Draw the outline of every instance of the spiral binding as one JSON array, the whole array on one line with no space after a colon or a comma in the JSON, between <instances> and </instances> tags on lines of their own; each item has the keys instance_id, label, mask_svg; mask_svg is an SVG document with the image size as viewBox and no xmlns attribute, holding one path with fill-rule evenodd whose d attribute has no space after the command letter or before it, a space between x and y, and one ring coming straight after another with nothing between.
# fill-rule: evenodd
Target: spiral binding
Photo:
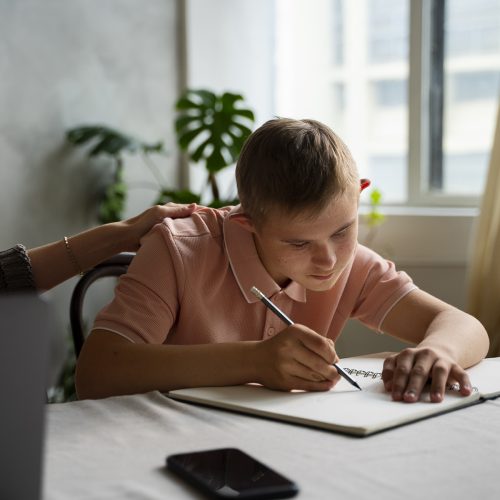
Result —
<instances>
[{"instance_id":1,"label":"spiral binding","mask_svg":"<svg viewBox=\"0 0 500 500\"><path fill-rule=\"evenodd\" d=\"M363 370L359 370L348 368L344 368L345 371L351 375L357 376L360 377L374 379L381 378L382 375L381 372L376 372Z\"/></svg>"},{"instance_id":2,"label":"spiral binding","mask_svg":"<svg viewBox=\"0 0 500 500\"><path fill-rule=\"evenodd\" d=\"M374 380L383 377L381 372L368 371L364 370L360 370L349 368L343 368L349 375L353 375L358 377L362 377L366 379L370 379ZM456 392L460 391L460 385L457 383L453 384L448 384L446 387L447 390ZM477 387L473 386L472 389L473 392L479 392Z\"/></svg>"}]
</instances>

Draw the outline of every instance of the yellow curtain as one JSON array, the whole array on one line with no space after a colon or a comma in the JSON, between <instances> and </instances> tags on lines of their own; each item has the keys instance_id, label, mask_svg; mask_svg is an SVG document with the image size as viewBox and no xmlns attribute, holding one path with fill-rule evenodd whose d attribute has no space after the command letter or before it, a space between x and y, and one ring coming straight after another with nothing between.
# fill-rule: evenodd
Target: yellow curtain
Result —
<instances>
[{"instance_id":1,"label":"yellow curtain","mask_svg":"<svg viewBox=\"0 0 500 500\"><path fill-rule=\"evenodd\" d=\"M489 356L500 356L500 110L499 110L491 155L488 175L482 201L469 277L469 312L482 322L488 332L490 339L490 347Z\"/></svg>"}]
</instances>

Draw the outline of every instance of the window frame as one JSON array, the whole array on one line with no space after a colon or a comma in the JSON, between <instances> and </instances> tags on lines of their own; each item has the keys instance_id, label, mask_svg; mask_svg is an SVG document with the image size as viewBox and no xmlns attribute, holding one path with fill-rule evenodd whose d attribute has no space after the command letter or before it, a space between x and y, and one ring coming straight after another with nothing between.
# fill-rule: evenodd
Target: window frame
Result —
<instances>
[{"instance_id":1,"label":"window frame","mask_svg":"<svg viewBox=\"0 0 500 500\"><path fill-rule=\"evenodd\" d=\"M481 193L450 193L439 189L445 179L445 151L443 147L446 129L445 116L446 83L444 58L445 28L444 10L446 0L408 0L408 56L405 60L404 76L407 87L407 101L404 107L406 129L402 134L405 144L397 137L394 144L401 144L405 162L405 199L383 200L384 206L405 208L412 207L474 208L479 206ZM320 92L315 93L323 96L323 109L316 102L320 99L315 97L303 105L292 103L295 96L306 89L307 82L295 72L293 65L306 62L305 74L314 74L315 70L325 71L326 63L304 60L304 50L290 32L295 23L314 23L314 17L305 11L301 0L276 0L276 28L277 50L276 55L274 97L277 112L301 116L310 113L320 120L330 120L327 116L328 102L336 100L333 93L328 97ZM345 28L343 46L349 46L349 55L344 55L346 63L339 65L331 61L320 88L342 84L352 74L356 71L368 79L376 80L383 74L389 77L401 77L403 69L398 61L383 63L378 67L359 66L358 59L363 60L367 49L363 43L359 43L355 30ZM343 93L350 113L337 119L345 121L336 124L337 128L353 129L352 122L366 120L366 102L370 97L361 86L362 82L355 79L349 83L349 90ZM368 0L357 3L344 0L342 17L347 25L366 22ZM353 137L348 134L344 137L356 158L361 158L368 145L364 139ZM311 58L315 57L322 43L326 41L322 28L314 33L316 43L312 45ZM317 0L314 9L320 17L326 17L328 0ZM440 92L431 94L431 77L440 83ZM433 9L440 3L441 18L433 24ZM432 53L434 41L440 42L439 50ZM298 78L300 85L291 81Z\"/></svg>"},{"instance_id":2,"label":"window frame","mask_svg":"<svg viewBox=\"0 0 500 500\"><path fill-rule=\"evenodd\" d=\"M408 107L409 116L408 161L408 184L407 188L408 198L406 206L478 208L481 199L481 195L453 194L440 191L443 181L444 157L443 151L444 123L444 47L445 39L444 35L446 0L435 2L431 0L410 0L410 37ZM438 83L438 91L430 90L437 87L430 83Z\"/></svg>"}]
</instances>

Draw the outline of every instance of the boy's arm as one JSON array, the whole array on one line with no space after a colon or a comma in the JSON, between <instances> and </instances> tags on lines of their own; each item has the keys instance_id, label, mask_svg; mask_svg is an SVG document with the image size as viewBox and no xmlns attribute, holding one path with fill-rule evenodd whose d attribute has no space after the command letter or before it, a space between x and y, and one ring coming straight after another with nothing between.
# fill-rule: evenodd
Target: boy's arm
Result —
<instances>
[{"instance_id":1,"label":"boy's arm","mask_svg":"<svg viewBox=\"0 0 500 500\"><path fill-rule=\"evenodd\" d=\"M114 395L140 393L156 390L164 392L178 388L209 385L235 385L244 383L253 377L254 368L250 363L252 351L256 342L248 342L193 345L195 346L176 345L140 344L132 342L112 332L105 330L94 330L85 342L77 362L76 379L76 387L79 398L100 398Z\"/></svg>"},{"instance_id":2,"label":"boy's arm","mask_svg":"<svg viewBox=\"0 0 500 500\"><path fill-rule=\"evenodd\" d=\"M425 384L431 377L431 401L440 402L443 398L446 384L459 382L462 394L466 395L471 393L470 381L464 369L476 364L487 355L489 343L487 334L481 323L467 313L463 312L420 290L414 290L399 301L387 315L382 325L382 330L391 335L416 345L386 359L382 375L386 389L392 393L393 399L397 401L414 402L418 400Z\"/></svg>"},{"instance_id":3,"label":"boy's arm","mask_svg":"<svg viewBox=\"0 0 500 500\"><path fill-rule=\"evenodd\" d=\"M259 382L273 389L287 390L294 389L317 391L330 389L338 380L339 376L331 364L338 359L331 341L300 325L293 325L269 340L191 345L137 344L107 330L94 330L84 344L77 363L76 386L79 398L99 398L122 394L142 393L155 390L165 392L176 389L190 387L236 385L251 382Z\"/></svg>"}]
</instances>

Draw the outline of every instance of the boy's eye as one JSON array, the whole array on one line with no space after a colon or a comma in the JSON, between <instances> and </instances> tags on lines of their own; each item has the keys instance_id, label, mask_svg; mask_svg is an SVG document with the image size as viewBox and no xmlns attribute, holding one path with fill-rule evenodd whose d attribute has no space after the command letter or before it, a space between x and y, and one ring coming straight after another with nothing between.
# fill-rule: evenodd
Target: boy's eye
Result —
<instances>
[{"instance_id":1,"label":"boy's eye","mask_svg":"<svg viewBox=\"0 0 500 500\"><path fill-rule=\"evenodd\" d=\"M303 248L307 246L308 242L302 242L299 241L295 242L289 242L290 245L295 248Z\"/></svg>"},{"instance_id":2,"label":"boy's eye","mask_svg":"<svg viewBox=\"0 0 500 500\"><path fill-rule=\"evenodd\" d=\"M343 235L347 234L348 228L346 228L334 234L334 236L338 237L345 236Z\"/></svg>"},{"instance_id":3,"label":"boy's eye","mask_svg":"<svg viewBox=\"0 0 500 500\"><path fill-rule=\"evenodd\" d=\"M334 237L342 237L346 235L351 227L352 226L349 226L339 231L332 236Z\"/></svg>"}]
</instances>

